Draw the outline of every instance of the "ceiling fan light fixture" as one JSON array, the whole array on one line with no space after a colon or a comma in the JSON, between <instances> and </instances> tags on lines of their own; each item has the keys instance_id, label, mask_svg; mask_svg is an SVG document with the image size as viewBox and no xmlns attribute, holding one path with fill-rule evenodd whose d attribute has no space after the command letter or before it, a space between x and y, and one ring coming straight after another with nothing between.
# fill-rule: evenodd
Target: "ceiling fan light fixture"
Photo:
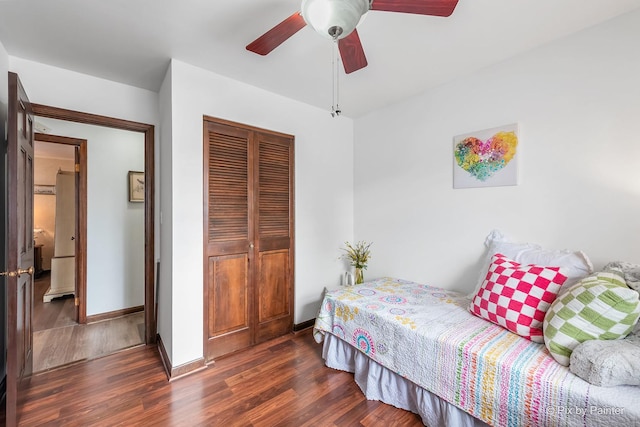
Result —
<instances>
[{"instance_id":1,"label":"ceiling fan light fixture","mask_svg":"<svg viewBox=\"0 0 640 427\"><path fill-rule=\"evenodd\" d=\"M305 22L313 28L318 33L327 38L335 40L347 37L356 27L362 18L370 8L370 0L302 0L301 12Z\"/></svg>"}]
</instances>

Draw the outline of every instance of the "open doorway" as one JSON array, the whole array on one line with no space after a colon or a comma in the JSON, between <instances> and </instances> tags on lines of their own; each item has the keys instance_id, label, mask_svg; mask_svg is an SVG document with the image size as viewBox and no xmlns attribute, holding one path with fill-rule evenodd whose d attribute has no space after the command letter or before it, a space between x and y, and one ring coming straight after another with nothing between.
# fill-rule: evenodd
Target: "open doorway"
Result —
<instances>
[{"instance_id":1,"label":"open doorway","mask_svg":"<svg viewBox=\"0 0 640 427\"><path fill-rule=\"evenodd\" d=\"M37 262L40 266L35 282L34 321L34 373L79 361L101 356L145 342L145 224L144 203L129 200L128 176L131 171L144 173L145 136L141 133L40 117L36 117L34 232Z\"/></svg>"},{"instance_id":2,"label":"open doorway","mask_svg":"<svg viewBox=\"0 0 640 427\"><path fill-rule=\"evenodd\" d=\"M75 182L75 168L76 146L69 144L43 142L36 133L34 145L34 264L35 271L34 292L34 332L77 324L77 302L79 302L77 287L76 254L86 252L84 247L77 251L78 203L79 196Z\"/></svg>"},{"instance_id":3,"label":"open doorway","mask_svg":"<svg viewBox=\"0 0 640 427\"><path fill-rule=\"evenodd\" d=\"M61 120L77 123L91 124L108 128L127 130L140 133L144 139L144 219L144 292L145 344L152 344L156 343L157 324L155 245L155 127L149 124L120 119L44 105L31 103L32 110L36 116Z\"/></svg>"}]
</instances>

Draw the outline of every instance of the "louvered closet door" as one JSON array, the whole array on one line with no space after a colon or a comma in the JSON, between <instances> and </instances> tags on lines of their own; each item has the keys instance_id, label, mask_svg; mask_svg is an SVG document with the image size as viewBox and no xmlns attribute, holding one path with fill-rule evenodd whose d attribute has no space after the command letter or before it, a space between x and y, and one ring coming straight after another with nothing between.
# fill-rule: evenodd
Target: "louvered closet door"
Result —
<instances>
[{"instance_id":1,"label":"louvered closet door","mask_svg":"<svg viewBox=\"0 0 640 427\"><path fill-rule=\"evenodd\" d=\"M205 122L205 194L207 198L205 202L205 299L207 360L247 347L253 343L252 317L254 296L252 292L250 264L252 256L250 238L254 232L249 219L253 209L250 193L250 184L253 180L252 156L250 150L250 133L245 130L214 123Z\"/></svg>"},{"instance_id":2,"label":"louvered closet door","mask_svg":"<svg viewBox=\"0 0 640 427\"><path fill-rule=\"evenodd\" d=\"M292 331L293 321L293 137L226 122L221 123L207 118L204 125L205 187L205 304L206 356L208 361L217 357Z\"/></svg>"},{"instance_id":3,"label":"louvered closet door","mask_svg":"<svg viewBox=\"0 0 640 427\"><path fill-rule=\"evenodd\" d=\"M293 142L291 137L258 133L256 137L256 167L257 171L256 202L256 218L255 226L258 255L257 264L256 298L257 308L256 342L261 342L271 338L285 334L291 330L293 318L292 307L292 263L293 207L293 173Z\"/></svg>"}]
</instances>

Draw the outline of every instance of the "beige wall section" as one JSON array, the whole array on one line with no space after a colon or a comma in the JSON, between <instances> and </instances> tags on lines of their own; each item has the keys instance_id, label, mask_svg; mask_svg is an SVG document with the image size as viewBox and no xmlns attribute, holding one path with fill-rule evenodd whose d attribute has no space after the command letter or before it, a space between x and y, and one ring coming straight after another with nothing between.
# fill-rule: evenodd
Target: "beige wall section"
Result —
<instances>
[{"instance_id":1,"label":"beige wall section","mask_svg":"<svg viewBox=\"0 0 640 427\"><path fill-rule=\"evenodd\" d=\"M55 216L56 196L52 195L44 195L36 194L34 197L34 229L41 229L42 232L34 234L36 244L43 244L42 256L43 258L43 270L50 270L51 266L51 259L53 255L55 227ZM34 183L37 185L55 185L57 172L60 168L65 171L72 171L74 167L73 151L73 147L69 145L69 159L39 157L37 150L34 165Z\"/></svg>"}]
</instances>

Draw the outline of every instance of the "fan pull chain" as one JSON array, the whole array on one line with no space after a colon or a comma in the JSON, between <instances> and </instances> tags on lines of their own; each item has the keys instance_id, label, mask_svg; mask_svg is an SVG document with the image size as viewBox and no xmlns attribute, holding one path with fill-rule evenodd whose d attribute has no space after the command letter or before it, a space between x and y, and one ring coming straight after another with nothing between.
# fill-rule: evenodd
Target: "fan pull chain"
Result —
<instances>
[{"instance_id":1,"label":"fan pull chain","mask_svg":"<svg viewBox=\"0 0 640 427\"><path fill-rule=\"evenodd\" d=\"M333 41L332 62L332 73L333 77L332 82L332 101L331 116L334 117L339 116L341 112L339 105L339 62L338 43L337 39Z\"/></svg>"}]
</instances>

